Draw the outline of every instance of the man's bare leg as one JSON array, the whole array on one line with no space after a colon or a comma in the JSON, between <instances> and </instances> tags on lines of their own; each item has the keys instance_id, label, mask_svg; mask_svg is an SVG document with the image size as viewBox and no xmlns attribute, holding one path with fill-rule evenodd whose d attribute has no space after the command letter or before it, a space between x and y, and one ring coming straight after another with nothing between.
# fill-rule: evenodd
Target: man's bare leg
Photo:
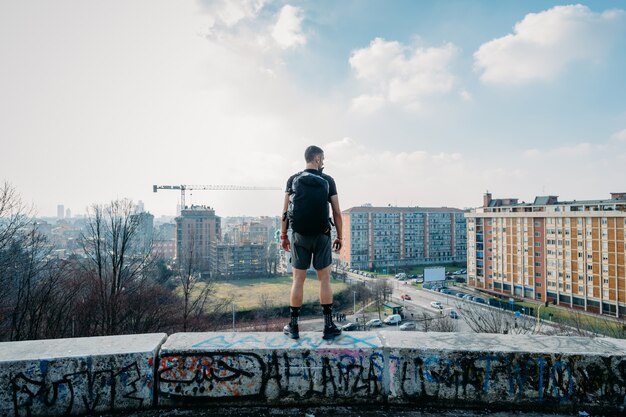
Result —
<instances>
[{"instance_id":1,"label":"man's bare leg","mask_svg":"<svg viewBox=\"0 0 626 417\"><path fill-rule=\"evenodd\" d=\"M307 270L293 268L293 280L291 289L290 302L290 306L295 307L301 307L303 303L303 289L304 283L306 279L307 274ZM331 295L332 298L332 292Z\"/></svg>"},{"instance_id":2,"label":"man's bare leg","mask_svg":"<svg viewBox=\"0 0 626 417\"><path fill-rule=\"evenodd\" d=\"M330 283L331 266L327 267L317 271L317 276L320 283L320 304L325 305L333 303L333 295Z\"/></svg>"},{"instance_id":3,"label":"man's bare leg","mask_svg":"<svg viewBox=\"0 0 626 417\"><path fill-rule=\"evenodd\" d=\"M331 266L327 267L317 271L318 280L320 281L320 302L323 308L324 320L324 339L330 339L341 334L341 330L336 327L332 319L332 312L333 296L330 284L330 278Z\"/></svg>"},{"instance_id":4,"label":"man's bare leg","mask_svg":"<svg viewBox=\"0 0 626 417\"><path fill-rule=\"evenodd\" d=\"M291 338L295 339L299 339L299 329L298 325L299 311L303 303L303 288L306 277L307 271L299 269L293 268L293 279L290 297L290 306L291 316L290 323L284 327L283 332Z\"/></svg>"}]
</instances>

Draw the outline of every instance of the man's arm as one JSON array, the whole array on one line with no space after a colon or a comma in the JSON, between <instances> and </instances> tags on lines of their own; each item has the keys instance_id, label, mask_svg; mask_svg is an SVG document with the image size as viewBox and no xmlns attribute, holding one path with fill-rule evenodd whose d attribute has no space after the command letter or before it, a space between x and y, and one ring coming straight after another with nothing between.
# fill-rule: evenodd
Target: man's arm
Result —
<instances>
[{"instance_id":1,"label":"man's arm","mask_svg":"<svg viewBox=\"0 0 626 417\"><path fill-rule=\"evenodd\" d=\"M281 246L285 251L290 252L290 242L288 238L287 232L288 228L286 214L288 210L289 204L289 194L285 193L282 215L281 220L281 234L280 236Z\"/></svg>"},{"instance_id":2,"label":"man's arm","mask_svg":"<svg viewBox=\"0 0 626 417\"><path fill-rule=\"evenodd\" d=\"M338 252L342 246L343 231L342 226L342 221L341 210L340 210L338 197L336 194L330 197L333 219L336 229L337 236L333 244L333 249Z\"/></svg>"}]
</instances>

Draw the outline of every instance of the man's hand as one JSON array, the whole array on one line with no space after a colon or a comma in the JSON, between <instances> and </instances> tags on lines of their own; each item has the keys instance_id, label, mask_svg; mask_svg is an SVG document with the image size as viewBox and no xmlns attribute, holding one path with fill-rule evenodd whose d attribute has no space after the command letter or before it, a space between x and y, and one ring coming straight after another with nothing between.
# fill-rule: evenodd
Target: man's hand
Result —
<instances>
[{"instance_id":1,"label":"man's hand","mask_svg":"<svg viewBox=\"0 0 626 417\"><path fill-rule=\"evenodd\" d=\"M332 247L335 252L339 252L342 246L342 243L341 239L336 238L333 243L332 246Z\"/></svg>"},{"instance_id":2,"label":"man's hand","mask_svg":"<svg viewBox=\"0 0 626 417\"><path fill-rule=\"evenodd\" d=\"M281 237L281 245L282 249L286 251L286 252L290 252L291 247L290 242L288 237Z\"/></svg>"}]
</instances>

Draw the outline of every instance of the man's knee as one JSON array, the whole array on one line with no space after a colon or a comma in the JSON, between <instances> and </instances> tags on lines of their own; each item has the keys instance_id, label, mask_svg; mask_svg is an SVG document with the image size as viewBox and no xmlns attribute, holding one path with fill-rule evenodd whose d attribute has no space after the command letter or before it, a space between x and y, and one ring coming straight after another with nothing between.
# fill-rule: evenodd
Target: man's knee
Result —
<instances>
[{"instance_id":1,"label":"man's knee","mask_svg":"<svg viewBox=\"0 0 626 417\"><path fill-rule=\"evenodd\" d=\"M302 284L305 280L307 275L307 270L305 270L293 268L293 278L295 282L302 282Z\"/></svg>"},{"instance_id":2,"label":"man's knee","mask_svg":"<svg viewBox=\"0 0 626 417\"><path fill-rule=\"evenodd\" d=\"M329 265L328 267L318 270L317 269L317 274L318 280L322 281L323 280L330 280L330 276L331 268Z\"/></svg>"}]
</instances>

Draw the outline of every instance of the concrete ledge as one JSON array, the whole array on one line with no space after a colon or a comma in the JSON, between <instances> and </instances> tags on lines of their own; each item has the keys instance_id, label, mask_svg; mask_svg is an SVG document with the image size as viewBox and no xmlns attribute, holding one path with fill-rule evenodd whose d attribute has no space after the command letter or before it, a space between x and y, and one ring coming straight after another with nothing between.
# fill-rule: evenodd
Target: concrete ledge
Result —
<instances>
[{"instance_id":1,"label":"concrete ledge","mask_svg":"<svg viewBox=\"0 0 626 417\"><path fill-rule=\"evenodd\" d=\"M141 335L62 339L0 343L0 416L45 416L70 415L107 412L119 410L135 410L151 408L154 404L154 362L161 344L166 338L167 334L139 334Z\"/></svg>"},{"instance_id":2,"label":"concrete ledge","mask_svg":"<svg viewBox=\"0 0 626 417\"><path fill-rule=\"evenodd\" d=\"M190 404L226 403L234 400L239 404L278 404L282 405L327 403L329 399L334 403L382 403L386 394L383 350L380 339L375 333L345 334L333 341L322 340L322 333L301 333L301 338L295 341L279 333L239 333L231 334L197 333L173 334L161 349L159 368L159 406L178 406Z\"/></svg>"},{"instance_id":3,"label":"concrete ledge","mask_svg":"<svg viewBox=\"0 0 626 417\"><path fill-rule=\"evenodd\" d=\"M390 375L389 398L390 403L459 407L484 407L499 409L573 411L579 409L593 409L617 413L624 411L626 403L626 340L594 339L575 337L523 336L495 335L491 334L429 333L420 338L417 344L398 333L386 333L383 338L389 360L386 366Z\"/></svg>"},{"instance_id":4,"label":"concrete ledge","mask_svg":"<svg viewBox=\"0 0 626 417\"><path fill-rule=\"evenodd\" d=\"M412 408L468 408L570 412L580 410L620 415L626 410L626 340L513 335L400 332L347 332L332 341L323 341L321 333L304 332L296 342L279 333L178 333L167 338L162 334L4 343L0 343L0 416L78 414L158 408L220 407L225 405L294 407L384 405Z\"/></svg>"},{"instance_id":5,"label":"concrete ledge","mask_svg":"<svg viewBox=\"0 0 626 417\"><path fill-rule=\"evenodd\" d=\"M561 337L443 333L349 332L330 342L322 340L320 333L303 333L297 342L275 333L205 334L174 334L162 347L159 365L159 405L163 407L237 402L244 405L379 404L413 405L419 407L477 407L515 410L532 409L571 411L580 407L618 413L624 411L626 396L626 340Z\"/></svg>"}]
</instances>

